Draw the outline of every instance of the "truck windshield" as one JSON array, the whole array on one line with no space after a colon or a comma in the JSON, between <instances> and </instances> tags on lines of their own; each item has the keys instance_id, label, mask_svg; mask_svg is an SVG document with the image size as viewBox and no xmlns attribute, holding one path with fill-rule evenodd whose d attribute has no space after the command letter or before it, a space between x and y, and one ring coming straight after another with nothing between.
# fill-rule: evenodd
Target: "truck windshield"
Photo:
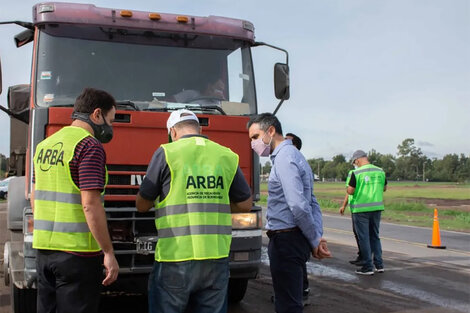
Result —
<instances>
[{"instance_id":1,"label":"truck windshield","mask_svg":"<svg viewBox=\"0 0 470 313\"><path fill-rule=\"evenodd\" d=\"M47 26L40 32L37 57L36 84L36 105L44 107L53 106L72 106L76 98L86 86L105 90L112 94L118 102L122 104L121 109L147 111L167 111L183 107L209 114L247 115L256 113L256 101L251 54L249 44L239 40L209 36L165 35L134 31L132 34L119 30L115 31L96 28L85 28L69 30L71 35L57 29L69 26Z\"/></svg>"}]
</instances>

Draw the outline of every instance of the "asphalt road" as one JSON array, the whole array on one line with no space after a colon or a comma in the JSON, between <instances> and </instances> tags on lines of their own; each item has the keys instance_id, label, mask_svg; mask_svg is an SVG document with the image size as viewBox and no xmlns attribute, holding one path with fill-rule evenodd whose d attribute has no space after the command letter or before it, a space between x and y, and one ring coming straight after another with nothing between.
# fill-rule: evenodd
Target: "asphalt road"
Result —
<instances>
[{"instance_id":1,"label":"asphalt road","mask_svg":"<svg viewBox=\"0 0 470 313\"><path fill-rule=\"evenodd\" d=\"M308 262L309 279L311 290L310 303L303 312L345 312L358 313L387 312L404 313L470 312L470 253L468 249L470 234L443 232L442 237L443 243L449 247L445 251L425 248L430 239L430 229L383 224L381 230L385 266L386 272L369 277L358 276L353 272L355 268L346 261L355 256L356 251L349 218L325 215L324 220L325 234L333 255L332 259ZM271 302L272 288L268 262L264 246L263 263L258 279L250 281L245 298L238 304L231 304L228 310L232 313L249 313L274 312L274 307ZM137 295L103 295L100 313L147 312L146 297ZM3 285L3 273L0 266L0 313L9 313L9 288ZM0 251L3 251L3 246L6 239L5 204L0 202ZM267 244L267 237L262 241Z\"/></svg>"}]
</instances>

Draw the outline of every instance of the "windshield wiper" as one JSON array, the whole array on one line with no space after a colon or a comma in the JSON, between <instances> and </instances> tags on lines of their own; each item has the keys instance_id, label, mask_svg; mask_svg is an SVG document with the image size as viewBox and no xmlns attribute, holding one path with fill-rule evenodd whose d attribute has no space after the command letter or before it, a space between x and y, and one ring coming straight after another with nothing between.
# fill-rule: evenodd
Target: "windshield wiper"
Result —
<instances>
[{"instance_id":1,"label":"windshield wiper","mask_svg":"<svg viewBox=\"0 0 470 313\"><path fill-rule=\"evenodd\" d=\"M72 107L75 105L72 103L58 103L54 104L50 104L49 107Z\"/></svg>"},{"instance_id":2,"label":"windshield wiper","mask_svg":"<svg viewBox=\"0 0 470 313\"><path fill-rule=\"evenodd\" d=\"M196 109L199 109L197 110L208 111L214 111L214 110L219 112L223 115L227 115L224 110L220 107L216 105L212 106L206 105L202 105ZM190 108L195 109L194 107L193 107L185 107L190 110L192 109Z\"/></svg>"},{"instance_id":3,"label":"windshield wiper","mask_svg":"<svg viewBox=\"0 0 470 313\"><path fill-rule=\"evenodd\" d=\"M119 107L119 105L124 106L128 106L132 107L135 111L140 111L140 110L135 104L135 103L129 100L120 100L116 101L116 103Z\"/></svg>"}]
</instances>

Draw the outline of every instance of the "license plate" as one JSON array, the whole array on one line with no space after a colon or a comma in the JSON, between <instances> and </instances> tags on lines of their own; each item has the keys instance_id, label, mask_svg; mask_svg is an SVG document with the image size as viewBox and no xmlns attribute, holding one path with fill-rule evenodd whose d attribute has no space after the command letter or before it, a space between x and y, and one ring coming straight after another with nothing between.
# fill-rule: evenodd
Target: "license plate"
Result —
<instances>
[{"instance_id":1,"label":"license plate","mask_svg":"<svg viewBox=\"0 0 470 313\"><path fill-rule=\"evenodd\" d=\"M136 253L139 254L145 255L152 254L155 252L155 248L157 240L157 237L140 237L135 239L136 247Z\"/></svg>"}]
</instances>

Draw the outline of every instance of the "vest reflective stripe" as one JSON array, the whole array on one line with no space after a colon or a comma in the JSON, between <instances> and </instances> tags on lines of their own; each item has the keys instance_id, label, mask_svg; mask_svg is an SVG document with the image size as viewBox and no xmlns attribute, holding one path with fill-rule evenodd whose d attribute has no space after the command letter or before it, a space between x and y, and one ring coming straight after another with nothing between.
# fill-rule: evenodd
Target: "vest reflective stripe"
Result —
<instances>
[{"instance_id":1,"label":"vest reflective stripe","mask_svg":"<svg viewBox=\"0 0 470 313\"><path fill-rule=\"evenodd\" d=\"M359 169L355 171L354 172L355 176L356 175L367 172L383 172L383 170L379 168L367 168L363 169Z\"/></svg>"},{"instance_id":2,"label":"vest reflective stripe","mask_svg":"<svg viewBox=\"0 0 470 313\"><path fill-rule=\"evenodd\" d=\"M81 206L81 194L68 193L56 192L52 191L38 190L39 191L35 191L35 199L38 200L42 200L60 202L74 204L80 204ZM105 201L104 200L104 195L101 195L101 202Z\"/></svg>"},{"instance_id":3,"label":"vest reflective stripe","mask_svg":"<svg viewBox=\"0 0 470 313\"><path fill-rule=\"evenodd\" d=\"M93 252L101 250L88 227L81 202L81 194L79 189L75 184L71 176L69 164L73 157L76 146L85 138L90 136L90 132L78 127L69 126L63 128L41 142L37 145L35 155L33 160L36 180L35 184L33 248L40 249L57 250L81 252Z\"/></svg>"},{"instance_id":4,"label":"vest reflective stripe","mask_svg":"<svg viewBox=\"0 0 470 313\"><path fill-rule=\"evenodd\" d=\"M379 206L383 206L383 202L374 202L372 203L356 204L349 205L352 207L350 208L361 208L368 207Z\"/></svg>"},{"instance_id":5,"label":"vest reflective stripe","mask_svg":"<svg viewBox=\"0 0 470 313\"><path fill-rule=\"evenodd\" d=\"M81 195L79 194L74 194L50 191L41 190L37 190L39 191L36 191L34 196L36 201L37 200L42 200L59 202L75 204L81 204Z\"/></svg>"},{"instance_id":6,"label":"vest reflective stripe","mask_svg":"<svg viewBox=\"0 0 470 313\"><path fill-rule=\"evenodd\" d=\"M349 203L351 212L354 213L370 212L375 211L384 210L383 197L383 191L385 183L385 174L382 169L371 164L367 164L353 171L356 179L356 186L354 194L349 199Z\"/></svg>"},{"instance_id":7,"label":"vest reflective stripe","mask_svg":"<svg viewBox=\"0 0 470 313\"><path fill-rule=\"evenodd\" d=\"M162 262L176 262L190 260L199 260L223 258L228 256L231 242L231 222L229 190L238 167L238 156L229 149L202 137L195 136L180 139L173 143L162 145L171 176L170 190L166 198L155 202L156 216L155 222L159 237L155 251L155 260Z\"/></svg>"},{"instance_id":8,"label":"vest reflective stripe","mask_svg":"<svg viewBox=\"0 0 470 313\"><path fill-rule=\"evenodd\" d=\"M34 228L37 230L44 230L53 232L74 233L86 233L90 232L87 222L77 223L58 222L43 220L34 220Z\"/></svg>"},{"instance_id":9,"label":"vest reflective stripe","mask_svg":"<svg viewBox=\"0 0 470 313\"><path fill-rule=\"evenodd\" d=\"M203 213L231 213L230 205L224 205L208 203L192 203L190 204L174 205L161 208L156 211L156 217L158 218L166 216L173 215L189 213L194 213L198 212Z\"/></svg>"},{"instance_id":10,"label":"vest reflective stripe","mask_svg":"<svg viewBox=\"0 0 470 313\"><path fill-rule=\"evenodd\" d=\"M158 232L159 239L162 238L168 238L181 236L196 235L209 235L220 234L231 235L232 230L232 226L206 225L196 225L192 226L176 227L164 229L159 229Z\"/></svg>"}]
</instances>

